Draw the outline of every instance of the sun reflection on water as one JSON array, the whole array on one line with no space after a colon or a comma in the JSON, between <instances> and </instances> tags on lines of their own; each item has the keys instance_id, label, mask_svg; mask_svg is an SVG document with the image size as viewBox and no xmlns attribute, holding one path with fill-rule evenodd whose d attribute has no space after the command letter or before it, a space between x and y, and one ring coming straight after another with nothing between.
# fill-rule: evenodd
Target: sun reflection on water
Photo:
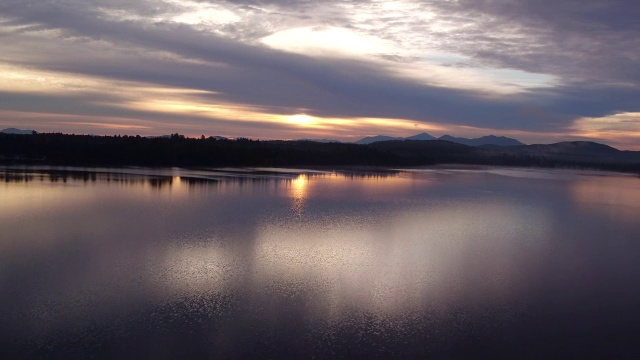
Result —
<instances>
[{"instance_id":1,"label":"sun reflection on water","mask_svg":"<svg viewBox=\"0 0 640 360\"><path fill-rule=\"evenodd\" d=\"M304 209L307 196L309 181L309 175L305 174L301 174L296 178L290 181L290 196L292 200L291 208L296 217L300 217L304 215Z\"/></svg>"},{"instance_id":2,"label":"sun reflection on water","mask_svg":"<svg viewBox=\"0 0 640 360\"><path fill-rule=\"evenodd\" d=\"M233 169L217 172L169 170L114 169L108 172L6 176L0 184L0 274L6 291L0 299L7 315L0 322L0 329L57 333L69 328L102 323L107 319L140 318L139 338L146 337L161 325L176 330L179 322L197 331L195 337L224 336L241 349L248 333L262 340L275 329L289 329L282 334L283 343L302 336L326 340L361 338L365 340L398 339L399 347L417 331L421 346L434 338L430 334L445 334L458 326L475 331L477 325L493 322L502 327L525 317L549 316L554 327L557 319L584 305L588 325L594 312L620 307L625 320L637 303L633 287L637 282L636 240L640 181L632 177L542 171L435 171L371 173L326 173ZM596 294L631 294L627 308L614 301L603 307L600 298L588 299ZM362 335L361 329L381 336Z\"/></svg>"},{"instance_id":3,"label":"sun reflection on water","mask_svg":"<svg viewBox=\"0 0 640 360\"><path fill-rule=\"evenodd\" d=\"M334 219L327 224L321 221L307 221L296 226L286 223L264 225L258 232L252 260L257 282L294 297L298 293L313 293L312 304L330 317L339 317L355 307L380 316L404 313L418 309L426 303L445 305L466 297L489 298L498 294L508 296L523 275L517 260L525 251L538 252L549 230L549 220L546 214L527 207L478 204L460 208L451 205L426 213L404 211L370 219L370 226L364 226L355 219ZM531 241L526 246L513 240L525 236Z\"/></svg>"}]
</instances>

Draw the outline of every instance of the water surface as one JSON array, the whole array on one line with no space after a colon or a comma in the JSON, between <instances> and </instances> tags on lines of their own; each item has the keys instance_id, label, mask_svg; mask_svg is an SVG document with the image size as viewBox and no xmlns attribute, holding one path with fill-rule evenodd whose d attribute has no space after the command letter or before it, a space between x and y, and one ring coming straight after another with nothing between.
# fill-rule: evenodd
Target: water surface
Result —
<instances>
[{"instance_id":1,"label":"water surface","mask_svg":"<svg viewBox=\"0 0 640 360\"><path fill-rule=\"evenodd\" d=\"M40 168L0 169L0 353L10 357L83 358L468 358L497 357L538 358L553 355L580 357L632 358L639 355L640 283L640 179L634 176L594 172L498 168L474 169L437 169L379 172L310 172L282 169L227 169L215 171L172 169L86 169Z\"/></svg>"}]
</instances>

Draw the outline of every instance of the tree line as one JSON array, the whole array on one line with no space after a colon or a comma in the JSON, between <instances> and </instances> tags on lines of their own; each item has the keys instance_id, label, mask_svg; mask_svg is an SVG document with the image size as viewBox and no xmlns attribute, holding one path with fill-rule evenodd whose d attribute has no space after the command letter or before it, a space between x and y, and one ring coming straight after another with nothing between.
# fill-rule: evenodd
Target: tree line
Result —
<instances>
[{"instance_id":1,"label":"tree line","mask_svg":"<svg viewBox=\"0 0 640 360\"><path fill-rule=\"evenodd\" d=\"M461 164L593 168L640 173L640 161L618 161L612 158L569 156L563 156L536 148L536 152L527 151L528 147L473 147L445 141L412 141L408 140L388 141L362 145L350 143L324 143L309 141L264 141L239 138L234 140L210 137L190 138L176 133L168 137L149 138L138 136L96 136L53 133L39 133L31 135L0 134L0 163L9 164L17 163L77 166L132 166L223 167L227 166L272 167L302 166L309 167L368 166L377 167L400 166L422 166L438 164Z\"/></svg>"}]
</instances>

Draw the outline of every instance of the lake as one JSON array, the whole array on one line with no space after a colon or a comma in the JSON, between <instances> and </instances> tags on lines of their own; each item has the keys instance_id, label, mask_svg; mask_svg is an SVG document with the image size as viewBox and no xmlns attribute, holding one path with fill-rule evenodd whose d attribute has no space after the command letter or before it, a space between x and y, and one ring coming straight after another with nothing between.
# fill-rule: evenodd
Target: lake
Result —
<instances>
[{"instance_id":1,"label":"lake","mask_svg":"<svg viewBox=\"0 0 640 360\"><path fill-rule=\"evenodd\" d=\"M575 358L637 358L640 354L640 178L636 175L583 171L504 168L439 168L393 171L310 171L286 169L225 169L217 170L0 167L0 355L4 358L187 358L538 358L556 356Z\"/></svg>"}]
</instances>

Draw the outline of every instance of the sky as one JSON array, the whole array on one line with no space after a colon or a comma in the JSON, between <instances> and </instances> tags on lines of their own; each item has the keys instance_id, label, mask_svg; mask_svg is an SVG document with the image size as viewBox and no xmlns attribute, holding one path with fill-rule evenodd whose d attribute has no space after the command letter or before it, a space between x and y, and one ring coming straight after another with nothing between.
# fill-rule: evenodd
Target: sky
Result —
<instances>
[{"instance_id":1,"label":"sky","mask_svg":"<svg viewBox=\"0 0 640 360\"><path fill-rule=\"evenodd\" d=\"M640 7L635 0L425 0L421 1L353 0L247 0L229 1L195 0L1 0L0 5L0 128L11 127L47 132L106 135L121 134L152 136L178 133L190 136L219 136L264 139L333 139L350 142L371 135L409 136L421 133L474 137L492 134L513 137L527 143L549 143L571 140L595 140L621 149L640 150Z\"/></svg>"}]
</instances>

